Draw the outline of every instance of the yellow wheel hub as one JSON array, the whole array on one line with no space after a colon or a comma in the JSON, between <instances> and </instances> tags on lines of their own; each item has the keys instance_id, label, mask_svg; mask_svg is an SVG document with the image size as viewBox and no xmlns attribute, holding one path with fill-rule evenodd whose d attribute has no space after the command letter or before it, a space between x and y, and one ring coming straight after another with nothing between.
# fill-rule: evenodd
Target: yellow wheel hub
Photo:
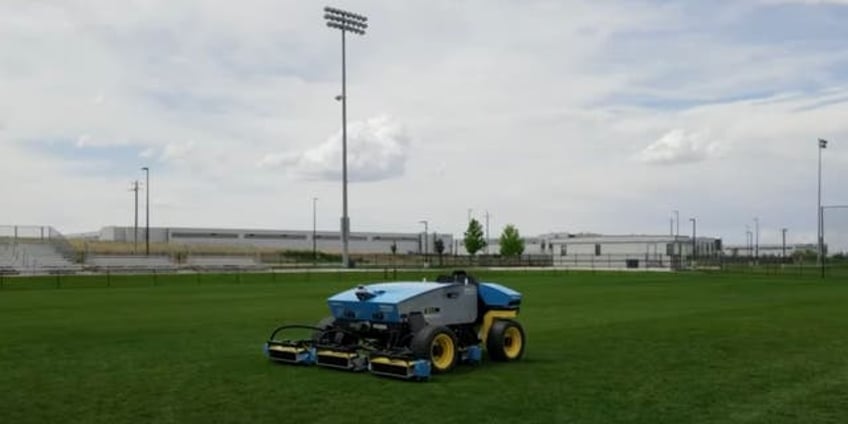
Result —
<instances>
[{"instance_id":1,"label":"yellow wheel hub","mask_svg":"<svg viewBox=\"0 0 848 424\"><path fill-rule=\"evenodd\" d=\"M518 328L510 326L504 331L504 345L503 347L505 355L510 359L514 359L521 353L523 342L522 335Z\"/></svg>"},{"instance_id":2,"label":"yellow wheel hub","mask_svg":"<svg viewBox=\"0 0 848 424\"><path fill-rule=\"evenodd\" d=\"M449 335L442 333L433 338L430 351L430 358L433 365L436 369L443 370L449 369L453 363L456 352L455 346L453 341Z\"/></svg>"}]
</instances>

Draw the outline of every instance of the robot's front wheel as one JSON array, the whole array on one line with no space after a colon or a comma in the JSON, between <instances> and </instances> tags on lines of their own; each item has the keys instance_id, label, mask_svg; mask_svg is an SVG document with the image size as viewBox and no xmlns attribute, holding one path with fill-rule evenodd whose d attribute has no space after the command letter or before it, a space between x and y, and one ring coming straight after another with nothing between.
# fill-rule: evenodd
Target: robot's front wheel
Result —
<instances>
[{"instance_id":1,"label":"robot's front wheel","mask_svg":"<svg viewBox=\"0 0 848 424\"><path fill-rule=\"evenodd\" d=\"M449 328L442 326L426 326L417 332L414 336L411 344L411 348L416 358L430 360L433 373L445 373L454 368L458 361L459 353L456 334Z\"/></svg>"}]
</instances>

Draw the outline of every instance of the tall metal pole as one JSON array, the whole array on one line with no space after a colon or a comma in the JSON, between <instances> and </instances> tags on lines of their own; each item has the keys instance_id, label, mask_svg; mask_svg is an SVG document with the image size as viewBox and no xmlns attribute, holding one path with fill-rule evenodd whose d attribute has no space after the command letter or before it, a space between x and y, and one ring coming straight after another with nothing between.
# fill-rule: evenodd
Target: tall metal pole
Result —
<instances>
[{"instance_id":1,"label":"tall metal pole","mask_svg":"<svg viewBox=\"0 0 848 424\"><path fill-rule=\"evenodd\" d=\"M672 217L670 217L670 237L674 238L674 218Z\"/></svg>"},{"instance_id":2,"label":"tall metal pole","mask_svg":"<svg viewBox=\"0 0 848 424\"><path fill-rule=\"evenodd\" d=\"M755 238L754 242L755 244L755 257L758 263L759 257L759 219L755 219L755 233L754 238Z\"/></svg>"},{"instance_id":3,"label":"tall metal pole","mask_svg":"<svg viewBox=\"0 0 848 424\"><path fill-rule=\"evenodd\" d=\"M823 232L821 194L821 176L822 150L826 145L826 141L819 139L818 142L818 195L817 218L817 224L818 260L819 265L823 268Z\"/></svg>"},{"instance_id":4,"label":"tall metal pole","mask_svg":"<svg viewBox=\"0 0 848 424\"><path fill-rule=\"evenodd\" d=\"M138 245L138 201L139 181L135 180L133 183L134 201L134 223L133 246L133 254L137 253Z\"/></svg>"},{"instance_id":5,"label":"tall metal pole","mask_svg":"<svg viewBox=\"0 0 848 424\"><path fill-rule=\"evenodd\" d=\"M317 261L317 242L316 238L317 232L317 215L316 210L318 197L312 197L312 212L313 217L312 240L313 261Z\"/></svg>"},{"instance_id":6,"label":"tall metal pole","mask_svg":"<svg viewBox=\"0 0 848 424\"><path fill-rule=\"evenodd\" d=\"M781 229L782 235L782 258L784 258L785 260L786 254L786 236L787 228L783 228Z\"/></svg>"},{"instance_id":7,"label":"tall metal pole","mask_svg":"<svg viewBox=\"0 0 848 424\"><path fill-rule=\"evenodd\" d=\"M145 230L145 234L146 256L150 256L150 186L149 167L143 167L142 169L146 175L145 189L146 193L146 204L145 202L146 210L145 215L146 219Z\"/></svg>"},{"instance_id":8,"label":"tall metal pole","mask_svg":"<svg viewBox=\"0 0 848 424\"><path fill-rule=\"evenodd\" d=\"M428 253L428 221L426 220L422 220L418 222L424 225L424 230L423 247L422 251L426 259L426 257Z\"/></svg>"},{"instance_id":9,"label":"tall metal pole","mask_svg":"<svg viewBox=\"0 0 848 424\"><path fill-rule=\"evenodd\" d=\"M349 241L348 243L349 230L347 176L347 148L346 101L346 30L341 30L342 48L342 103L343 161L343 204L342 231L343 253L342 258L344 268L349 267Z\"/></svg>"},{"instance_id":10,"label":"tall metal pole","mask_svg":"<svg viewBox=\"0 0 848 424\"><path fill-rule=\"evenodd\" d=\"M350 267L349 254L349 244L350 222L348 214L348 192L347 187L348 183L347 168L347 127L346 122L347 118L346 107L346 33L351 32L363 36L367 27L367 17L358 14L330 7L324 7L326 23L328 27L341 30L342 54L342 94L336 98L342 101L342 138L343 146L342 152L343 172L343 214L341 219L342 251L342 267Z\"/></svg>"}]
</instances>

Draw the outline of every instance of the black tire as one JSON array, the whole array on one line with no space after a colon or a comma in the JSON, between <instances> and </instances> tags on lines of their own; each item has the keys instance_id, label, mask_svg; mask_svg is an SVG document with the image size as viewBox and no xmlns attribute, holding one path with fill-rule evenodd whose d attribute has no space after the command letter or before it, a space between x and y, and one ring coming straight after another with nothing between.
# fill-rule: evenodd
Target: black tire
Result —
<instances>
[{"instance_id":1,"label":"black tire","mask_svg":"<svg viewBox=\"0 0 848 424\"><path fill-rule=\"evenodd\" d=\"M331 315L320 320L315 326L323 331L317 331L317 330L313 332L311 337L313 342L318 342L321 338L321 336L325 333L324 329L325 330L331 329L335 322L335 318Z\"/></svg>"},{"instance_id":2,"label":"black tire","mask_svg":"<svg viewBox=\"0 0 848 424\"><path fill-rule=\"evenodd\" d=\"M520 359L523 356L526 345L526 337L523 328L518 322L510 320L496 320L490 329L487 338L487 350L490 358L497 361L512 361Z\"/></svg>"},{"instance_id":3,"label":"black tire","mask_svg":"<svg viewBox=\"0 0 848 424\"><path fill-rule=\"evenodd\" d=\"M411 349L414 356L418 359L425 359L431 361L431 371L434 373L444 373L448 372L454 368L458 361L460 354L456 335L450 328L442 326L434 326L428 325L417 332L413 337L411 344Z\"/></svg>"}]
</instances>

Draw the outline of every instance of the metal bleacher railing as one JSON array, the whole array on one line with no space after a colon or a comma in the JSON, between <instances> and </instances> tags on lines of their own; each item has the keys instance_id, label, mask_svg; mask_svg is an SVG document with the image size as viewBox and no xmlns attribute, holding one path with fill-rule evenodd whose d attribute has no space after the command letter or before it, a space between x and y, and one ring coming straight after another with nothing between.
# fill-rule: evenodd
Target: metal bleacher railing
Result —
<instances>
[{"instance_id":1,"label":"metal bleacher railing","mask_svg":"<svg viewBox=\"0 0 848 424\"><path fill-rule=\"evenodd\" d=\"M80 265L75 263L75 254L72 247L60 232L49 226L14 226L0 226L0 273L9 274L23 274L69 272L75 272L81 269Z\"/></svg>"}]
</instances>

